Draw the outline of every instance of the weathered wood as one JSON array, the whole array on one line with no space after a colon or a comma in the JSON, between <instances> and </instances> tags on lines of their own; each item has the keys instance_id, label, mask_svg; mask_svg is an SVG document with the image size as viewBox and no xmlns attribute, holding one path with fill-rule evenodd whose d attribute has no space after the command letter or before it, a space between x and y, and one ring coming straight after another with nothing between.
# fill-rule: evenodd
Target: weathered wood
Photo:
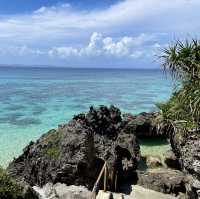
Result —
<instances>
[{"instance_id":1,"label":"weathered wood","mask_svg":"<svg viewBox=\"0 0 200 199\"><path fill-rule=\"evenodd\" d=\"M106 166L106 162L105 162L99 175L96 181L92 191L92 195L91 199L96 199L96 194L100 180L105 170Z\"/></svg>"},{"instance_id":2,"label":"weathered wood","mask_svg":"<svg viewBox=\"0 0 200 199\"><path fill-rule=\"evenodd\" d=\"M107 184L107 165L105 166L104 175L104 192L106 192Z\"/></svg>"}]
</instances>

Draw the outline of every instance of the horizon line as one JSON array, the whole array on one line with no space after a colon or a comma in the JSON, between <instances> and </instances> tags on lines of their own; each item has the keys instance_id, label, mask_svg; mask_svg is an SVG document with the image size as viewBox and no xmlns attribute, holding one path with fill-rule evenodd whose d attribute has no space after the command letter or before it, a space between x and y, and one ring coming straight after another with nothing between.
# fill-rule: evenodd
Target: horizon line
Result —
<instances>
[{"instance_id":1,"label":"horizon line","mask_svg":"<svg viewBox=\"0 0 200 199\"><path fill-rule=\"evenodd\" d=\"M43 64L39 65L39 64L34 65L33 63L33 65L27 64L0 64L0 68L1 67L7 68L5 67L14 68L58 68L75 69L131 69L135 70L133 69L139 70L137 69L146 70L160 70L163 68L159 67L150 67L152 68L148 67L117 67L113 66L101 67L89 67L91 66L86 67L74 66L73 67L71 66L55 65L47 65Z\"/></svg>"}]
</instances>

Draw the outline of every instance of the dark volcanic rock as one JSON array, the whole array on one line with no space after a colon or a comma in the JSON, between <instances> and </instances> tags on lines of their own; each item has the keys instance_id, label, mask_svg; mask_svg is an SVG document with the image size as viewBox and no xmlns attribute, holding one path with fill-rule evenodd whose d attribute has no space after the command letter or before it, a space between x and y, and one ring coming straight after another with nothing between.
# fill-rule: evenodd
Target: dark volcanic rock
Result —
<instances>
[{"instance_id":1,"label":"dark volcanic rock","mask_svg":"<svg viewBox=\"0 0 200 199\"><path fill-rule=\"evenodd\" d=\"M26 199L40 199L40 197L38 193L31 187L28 185L24 185L23 188L23 198Z\"/></svg>"},{"instance_id":2,"label":"dark volcanic rock","mask_svg":"<svg viewBox=\"0 0 200 199\"><path fill-rule=\"evenodd\" d=\"M164 163L170 168L176 169L180 169L180 166L179 161L175 154L174 154L172 150L167 151L164 155Z\"/></svg>"},{"instance_id":3,"label":"dark volcanic rock","mask_svg":"<svg viewBox=\"0 0 200 199\"><path fill-rule=\"evenodd\" d=\"M126 124L127 122L125 129L127 132L131 132L135 134L138 138L151 138L156 137L165 136L164 132L162 131L158 131L157 128L155 121L154 121L156 117L157 117L159 113L155 112L151 113L148 113L144 112L134 116L130 114L124 114L123 120Z\"/></svg>"},{"instance_id":4,"label":"dark volcanic rock","mask_svg":"<svg viewBox=\"0 0 200 199\"><path fill-rule=\"evenodd\" d=\"M176 170L162 169L154 169L147 172L138 172L138 184L146 188L154 190L160 192L168 194L172 194L177 195L181 192L181 193L185 193L186 191L185 185L187 182L188 181L185 175L181 172Z\"/></svg>"},{"instance_id":5,"label":"dark volcanic rock","mask_svg":"<svg viewBox=\"0 0 200 199\"><path fill-rule=\"evenodd\" d=\"M68 185L84 185L90 187L93 185L105 161L107 161L109 168L110 169L116 166L115 163L116 158L121 165L119 169L122 173L127 175L128 171L136 169L138 160L140 156L140 150L135 135L129 131L126 131L127 122L122 121L120 110L113 106L109 108L102 106L97 109L91 107L89 113L76 115L69 123L61 125L57 130L52 130L45 134L38 140L35 143L31 142L24 150L23 154L13 161L7 169L10 175L20 181L24 181L32 185L37 185L41 186L49 182L57 183L58 182L65 183Z\"/></svg>"},{"instance_id":6,"label":"dark volcanic rock","mask_svg":"<svg viewBox=\"0 0 200 199\"><path fill-rule=\"evenodd\" d=\"M200 144L200 136L199 132L189 132L185 133L180 131L181 132L175 132L171 133L170 140L173 150L173 151L179 160L180 165L182 170L183 170L187 173L192 175L193 179L190 184L187 191L190 198L198 198L200 195Z\"/></svg>"}]
</instances>

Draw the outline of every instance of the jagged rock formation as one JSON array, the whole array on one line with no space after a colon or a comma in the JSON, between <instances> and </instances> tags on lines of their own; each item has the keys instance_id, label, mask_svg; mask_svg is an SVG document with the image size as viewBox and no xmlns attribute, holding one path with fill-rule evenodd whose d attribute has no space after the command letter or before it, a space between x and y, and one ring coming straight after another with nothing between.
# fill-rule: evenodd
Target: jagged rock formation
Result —
<instances>
[{"instance_id":1,"label":"jagged rock formation","mask_svg":"<svg viewBox=\"0 0 200 199\"><path fill-rule=\"evenodd\" d=\"M157 112L148 113L144 112L137 115L128 114L124 114L123 121L128 122L127 127L126 125L126 130L131 131L139 138L151 138L163 136L166 137L165 131L158 131L156 123L156 119L159 113Z\"/></svg>"},{"instance_id":2,"label":"jagged rock formation","mask_svg":"<svg viewBox=\"0 0 200 199\"><path fill-rule=\"evenodd\" d=\"M23 154L13 161L9 166L7 170L11 176L20 181L24 181L31 185L37 185L41 186L49 182L57 183L58 182L65 183L68 185L84 185L91 188L95 181L105 160L107 161L110 170L115 164L116 159L120 160L125 159L118 168L123 171L123 177L128 176L137 166L137 161L140 156L140 150L135 135L129 131L127 127L128 123L122 119L121 113L119 109L113 106L109 108L102 106L97 109L91 107L89 113L76 115L69 123L60 125L58 129L50 131L35 142L31 142L24 150Z\"/></svg>"},{"instance_id":3,"label":"jagged rock formation","mask_svg":"<svg viewBox=\"0 0 200 199\"><path fill-rule=\"evenodd\" d=\"M184 133L184 131L177 131L171 133L170 140L173 150L179 161L182 170L183 170L188 174L192 175L192 179L187 188L188 196L192 199L194 199L200 197L200 136L199 132L190 132Z\"/></svg>"},{"instance_id":4,"label":"jagged rock formation","mask_svg":"<svg viewBox=\"0 0 200 199\"><path fill-rule=\"evenodd\" d=\"M35 142L31 142L24 150L23 154L11 162L7 170L11 176L21 182L25 182L32 186L42 186L50 182L54 184L59 182L68 185L83 185L91 189L105 161L107 161L108 165L110 171L117 166L118 170L122 177L120 181L126 180L129 178L135 178L134 172L137 167L138 160L140 159L140 148L136 138L146 137L151 138L161 136L166 136L165 132L159 132L154 121L158 113L144 113L134 116L130 114L126 114L122 116L120 110L114 106L108 107L102 106L96 109L91 107L88 113L77 114L71 121L66 124L59 125L58 129L51 130ZM171 153L166 156L167 163L173 167L179 166L194 177L187 177L182 173L178 171L174 173L169 171L149 173L148 171L138 173L138 183L145 187L166 193L175 194L187 192L191 198L197 197L200 186L199 178L200 174L199 151L200 143L198 135L191 134L182 136L171 133L170 139L175 156ZM159 160L154 159L153 163L159 163ZM176 157L179 161L178 165ZM150 162L152 164L152 159Z\"/></svg>"}]
</instances>

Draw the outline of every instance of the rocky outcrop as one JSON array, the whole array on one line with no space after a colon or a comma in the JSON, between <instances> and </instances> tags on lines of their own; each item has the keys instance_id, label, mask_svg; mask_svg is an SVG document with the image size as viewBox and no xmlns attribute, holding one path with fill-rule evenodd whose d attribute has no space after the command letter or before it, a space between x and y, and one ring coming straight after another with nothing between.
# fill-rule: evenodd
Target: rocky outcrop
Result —
<instances>
[{"instance_id":1,"label":"rocky outcrop","mask_svg":"<svg viewBox=\"0 0 200 199\"><path fill-rule=\"evenodd\" d=\"M51 130L35 142L31 142L24 150L22 155L15 159L10 164L7 170L9 174L20 182L25 182L32 186L37 185L41 187L50 182L54 184L61 183L67 186L74 185L83 185L90 189L92 188L105 161L107 162L109 171L116 169L119 176L118 180L121 181L131 179L131 182L136 181L136 177L135 172L140 155L140 149L137 138L154 138L160 136L166 136L165 132L158 131L154 121L159 113L144 113L134 116L130 114L126 114L122 116L120 110L114 106L108 107L102 106L96 109L91 107L89 112L76 115L72 120L65 124L59 125L58 129ZM199 178L200 174L199 169L199 153L198 149L200 144L196 136L186 137L171 134L170 140L173 148L174 154L171 152L165 156L165 162L167 166L175 168L178 165L187 172L196 177L188 178L181 171L154 169L154 172L148 170L144 172L138 172L138 183L146 188L165 193L178 195L179 191L183 193L187 192L192 198L196 197L200 188ZM153 168L163 166L161 159L157 157L149 156L145 160L148 166ZM177 165L177 157L179 161Z\"/></svg>"},{"instance_id":2,"label":"rocky outcrop","mask_svg":"<svg viewBox=\"0 0 200 199\"><path fill-rule=\"evenodd\" d=\"M31 142L24 150L22 155L12 161L7 169L10 175L19 181L24 181L31 185L37 185L42 186L49 182L55 183L59 182L69 185L84 185L90 188L92 187L105 161L107 161L109 169L110 170L116 167L123 178L129 176L137 166L137 161L140 157L140 149L136 138L132 131L127 130L128 128L128 121L123 120L120 110L112 105L110 108L103 106L95 110L92 106L88 113L76 115L71 121L66 124L61 125L55 130L50 131L35 142Z\"/></svg>"},{"instance_id":3,"label":"rocky outcrop","mask_svg":"<svg viewBox=\"0 0 200 199\"><path fill-rule=\"evenodd\" d=\"M181 172L176 170L166 169L161 168L159 169L153 169L146 172L138 171L138 185L140 185L146 188L150 189L167 194L172 194L176 196L180 193L185 193L186 191L185 184L188 183L188 180L186 176Z\"/></svg>"},{"instance_id":4,"label":"rocky outcrop","mask_svg":"<svg viewBox=\"0 0 200 199\"><path fill-rule=\"evenodd\" d=\"M196 131L190 132L185 132L180 130L180 131L173 132L170 137L170 141L173 149L173 151L179 160L180 165L182 170L191 175L193 179L191 181L188 187L187 186L187 190L189 197L194 199L200 197L200 136L199 132L194 132Z\"/></svg>"},{"instance_id":5,"label":"rocky outcrop","mask_svg":"<svg viewBox=\"0 0 200 199\"><path fill-rule=\"evenodd\" d=\"M151 138L163 136L165 137L166 136L164 131L158 131L157 126L155 120L157 117L159 113L157 112L155 112L149 113L144 112L137 115L128 114L124 114L123 121L124 121L129 124L126 125L126 131L134 132L135 135L139 138Z\"/></svg>"}]
</instances>

